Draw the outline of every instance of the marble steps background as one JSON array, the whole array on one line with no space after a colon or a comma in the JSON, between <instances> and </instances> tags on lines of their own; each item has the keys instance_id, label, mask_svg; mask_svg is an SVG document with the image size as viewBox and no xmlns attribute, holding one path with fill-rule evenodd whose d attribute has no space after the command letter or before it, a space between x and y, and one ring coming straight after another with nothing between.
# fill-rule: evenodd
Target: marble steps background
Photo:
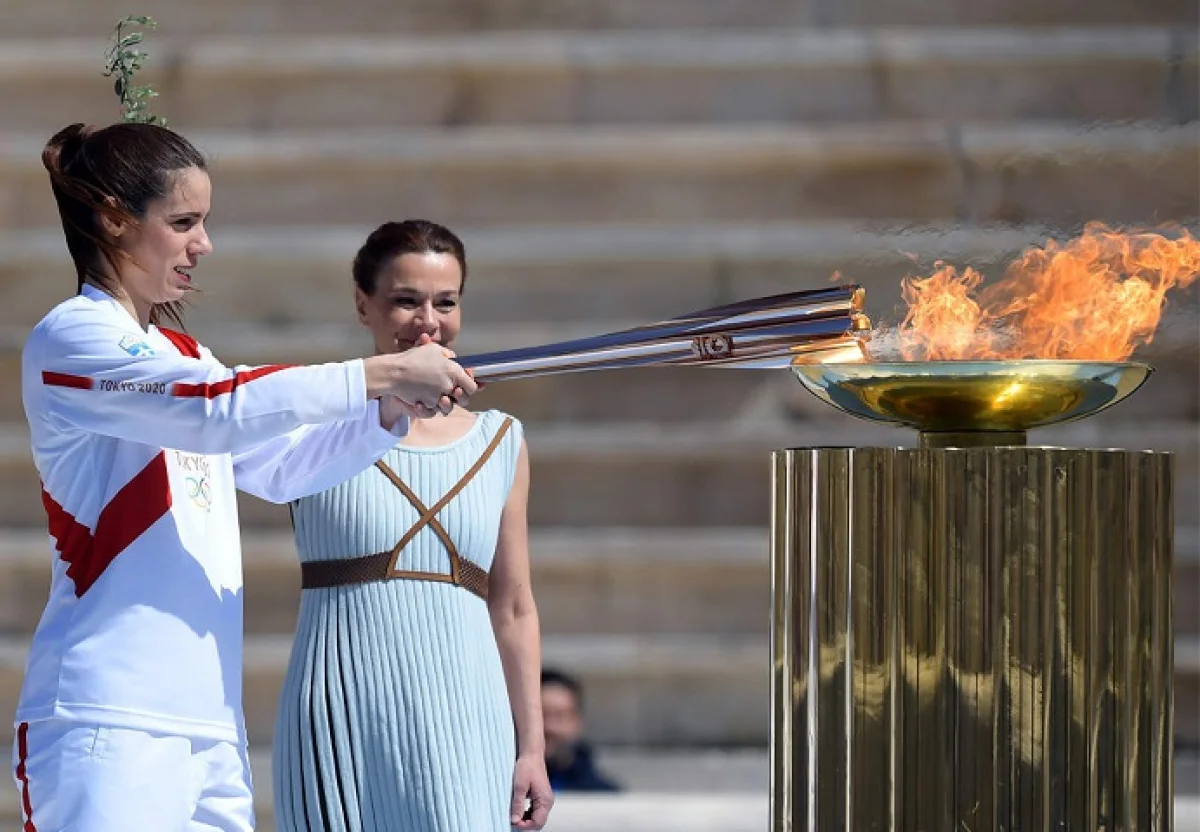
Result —
<instances>
[{"instance_id":1,"label":"marble steps background","mask_svg":"<svg viewBox=\"0 0 1200 832\"><path fill-rule=\"evenodd\" d=\"M153 108L180 129L326 129L361 123L403 129L432 126L625 124L799 122L920 119L968 121L1143 119L1177 123L1197 116L1197 36L1184 25L1147 26L963 27L695 29L650 31L554 30L465 33L332 34L192 36L172 27L154 35L145 77L161 94ZM106 34L98 28L90 38L23 39L7 33L0 45L0 129L36 130L47 135L73 120L105 123L115 115L108 81L97 72Z\"/></svg>"},{"instance_id":2,"label":"marble steps background","mask_svg":"<svg viewBox=\"0 0 1200 832\"><path fill-rule=\"evenodd\" d=\"M1196 125L1105 124L1081 130L1075 124L1018 122L1000 125L886 121L866 124L543 127L476 127L453 131L350 128L334 132L191 132L191 136L210 157L216 185L215 209L223 222L285 224L344 223L365 227L417 212L451 225L592 222L683 222L847 219L908 221L1053 222L1058 225L1097 220L1119 223L1185 222L1200 215L1200 197L1193 186L1200 174ZM0 225L13 229L53 227L57 217L38 156L46 136L23 133L0 136Z\"/></svg>"},{"instance_id":3,"label":"marble steps background","mask_svg":"<svg viewBox=\"0 0 1200 832\"><path fill-rule=\"evenodd\" d=\"M260 0L250 7L235 0L214 0L201 4L182 4L166 0L144 0L138 11L156 18L164 30L198 36L209 34L248 34L269 37L277 34L477 32L518 29L652 30L778 26L890 26L1118 24L1195 23L1198 9L1187 0L1148 0L1134 4L1121 0L946 0L757 0L581 0L363 0L331 6L319 0ZM63 0L13 0L0 10L0 25L12 36L45 37L105 33L130 10L117 0L91 0L86 4Z\"/></svg>"}]
</instances>

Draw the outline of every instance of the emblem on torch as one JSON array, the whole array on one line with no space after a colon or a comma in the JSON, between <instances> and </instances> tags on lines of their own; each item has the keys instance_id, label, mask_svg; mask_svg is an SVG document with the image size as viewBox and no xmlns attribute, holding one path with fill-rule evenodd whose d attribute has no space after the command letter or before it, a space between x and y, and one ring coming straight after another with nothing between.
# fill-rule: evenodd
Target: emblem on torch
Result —
<instances>
[{"instance_id":1,"label":"emblem on torch","mask_svg":"<svg viewBox=\"0 0 1200 832\"><path fill-rule=\"evenodd\" d=\"M707 360L731 357L733 353L733 345L732 336L725 334L710 334L696 337L693 341L693 354L701 360Z\"/></svg>"}]
</instances>

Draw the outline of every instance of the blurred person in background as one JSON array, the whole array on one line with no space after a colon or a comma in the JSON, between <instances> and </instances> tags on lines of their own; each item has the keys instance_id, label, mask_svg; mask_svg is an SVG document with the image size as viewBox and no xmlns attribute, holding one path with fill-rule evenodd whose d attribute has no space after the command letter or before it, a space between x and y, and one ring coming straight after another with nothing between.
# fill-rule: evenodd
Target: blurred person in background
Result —
<instances>
[{"instance_id":1,"label":"blurred person in background","mask_svg":"<svg viewBox=\"0 0 1200 832\"><path fill-rule=\"evenodd\" d=\"M499 832L541 829L554 802L545 768L539 683L541 630L531 588L526 511L529 483L528 453L520 422L505 413L454 408L446 416L419 422L374 465L343 484L291 504L295 536L302 567L301 609L275 730L274 773L276 823L281 832ZM467 264L463 242L446 227L420 220L386 223L371 233L352 263L357 319L370 332L377 354L407 354L430 342L449 348L459 333Z\"/></svg>"},{"instance_id":2,"label":"blurred person in background","mask_svg":"<svg viewBox=\"0 0 1200 832\"><path fill-rule=\"evenodd\" d=\"M619 786L600 772L595 763L593 750L586 738L583 689L579 680L563 671L546 667L541 674L541 698L546 751L546 765L552 788L557 792L573 791L614 792L619 790Z\"/></svg>"},{"instance_id":3,"label":"blurred person in background","mask_svg":"<svg viewBox=\"0 0 1200 832\"><path fill-rule=\"evenodd\" d=\"M41 153L77 276L76 293L51 310L30 332L22 352L22 398L54 552L48 602L32 639L15 719L14 773L26 830L104 832L200 829L245 832L254 824L242 705L242 567L236 489L279 503L327 488L374 462L406 432L409 416L446 412L476 385L436 344L408 353L311 366L226 367L179 327L183 300L193 289L193 273L213 247L206 228L213 191L203 156L183 136L158 125L123 122L100 129L75 123L54 134Z\"/></svg>"}]
</instances>

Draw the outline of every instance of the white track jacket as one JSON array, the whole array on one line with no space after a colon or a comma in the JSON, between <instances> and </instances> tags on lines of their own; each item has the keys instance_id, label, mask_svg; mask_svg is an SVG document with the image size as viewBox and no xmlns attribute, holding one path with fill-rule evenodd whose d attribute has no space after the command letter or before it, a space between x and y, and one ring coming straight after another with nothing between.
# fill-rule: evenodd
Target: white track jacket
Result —
<instances>
[{"instance_id":1,"label":"white track jacket","mask_svg":"<svg viewBox=\"0 0 1200 832\"><path fill-rule=\"evenodd\" d=\"M60 718L232 742L242 739L242 569L235 488L279 503L331 487L369 466L395 444L408 423L389 433L380 426L377 404L366 401L362 360L307 367L225 367L187 335L151 326L147 332L107 294L87 286L81 294L58 305L33 330L23 350L22 393L55 556L49 600L32 642L15 722Z\"/></svg>"}]
</instances>

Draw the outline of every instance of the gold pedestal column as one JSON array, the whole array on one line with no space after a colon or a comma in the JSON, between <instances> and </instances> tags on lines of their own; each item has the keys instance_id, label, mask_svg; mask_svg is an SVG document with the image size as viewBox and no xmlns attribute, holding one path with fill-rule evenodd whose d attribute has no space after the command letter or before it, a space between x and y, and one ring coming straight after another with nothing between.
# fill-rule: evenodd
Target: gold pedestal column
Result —
<instances>
[{"instance_id":1,"label":"gold pedestal column","mask_svg":"<svg viewBox=\"0 0 1200 832\"><path fill-rule=\"evenodd\" d=\"M1018 447L962 449L829 448L784 450L773 454L771 815L773 832L1168 832L1172 827L1172 456L1163 453Z\"/></svg>"}]
</instances>

